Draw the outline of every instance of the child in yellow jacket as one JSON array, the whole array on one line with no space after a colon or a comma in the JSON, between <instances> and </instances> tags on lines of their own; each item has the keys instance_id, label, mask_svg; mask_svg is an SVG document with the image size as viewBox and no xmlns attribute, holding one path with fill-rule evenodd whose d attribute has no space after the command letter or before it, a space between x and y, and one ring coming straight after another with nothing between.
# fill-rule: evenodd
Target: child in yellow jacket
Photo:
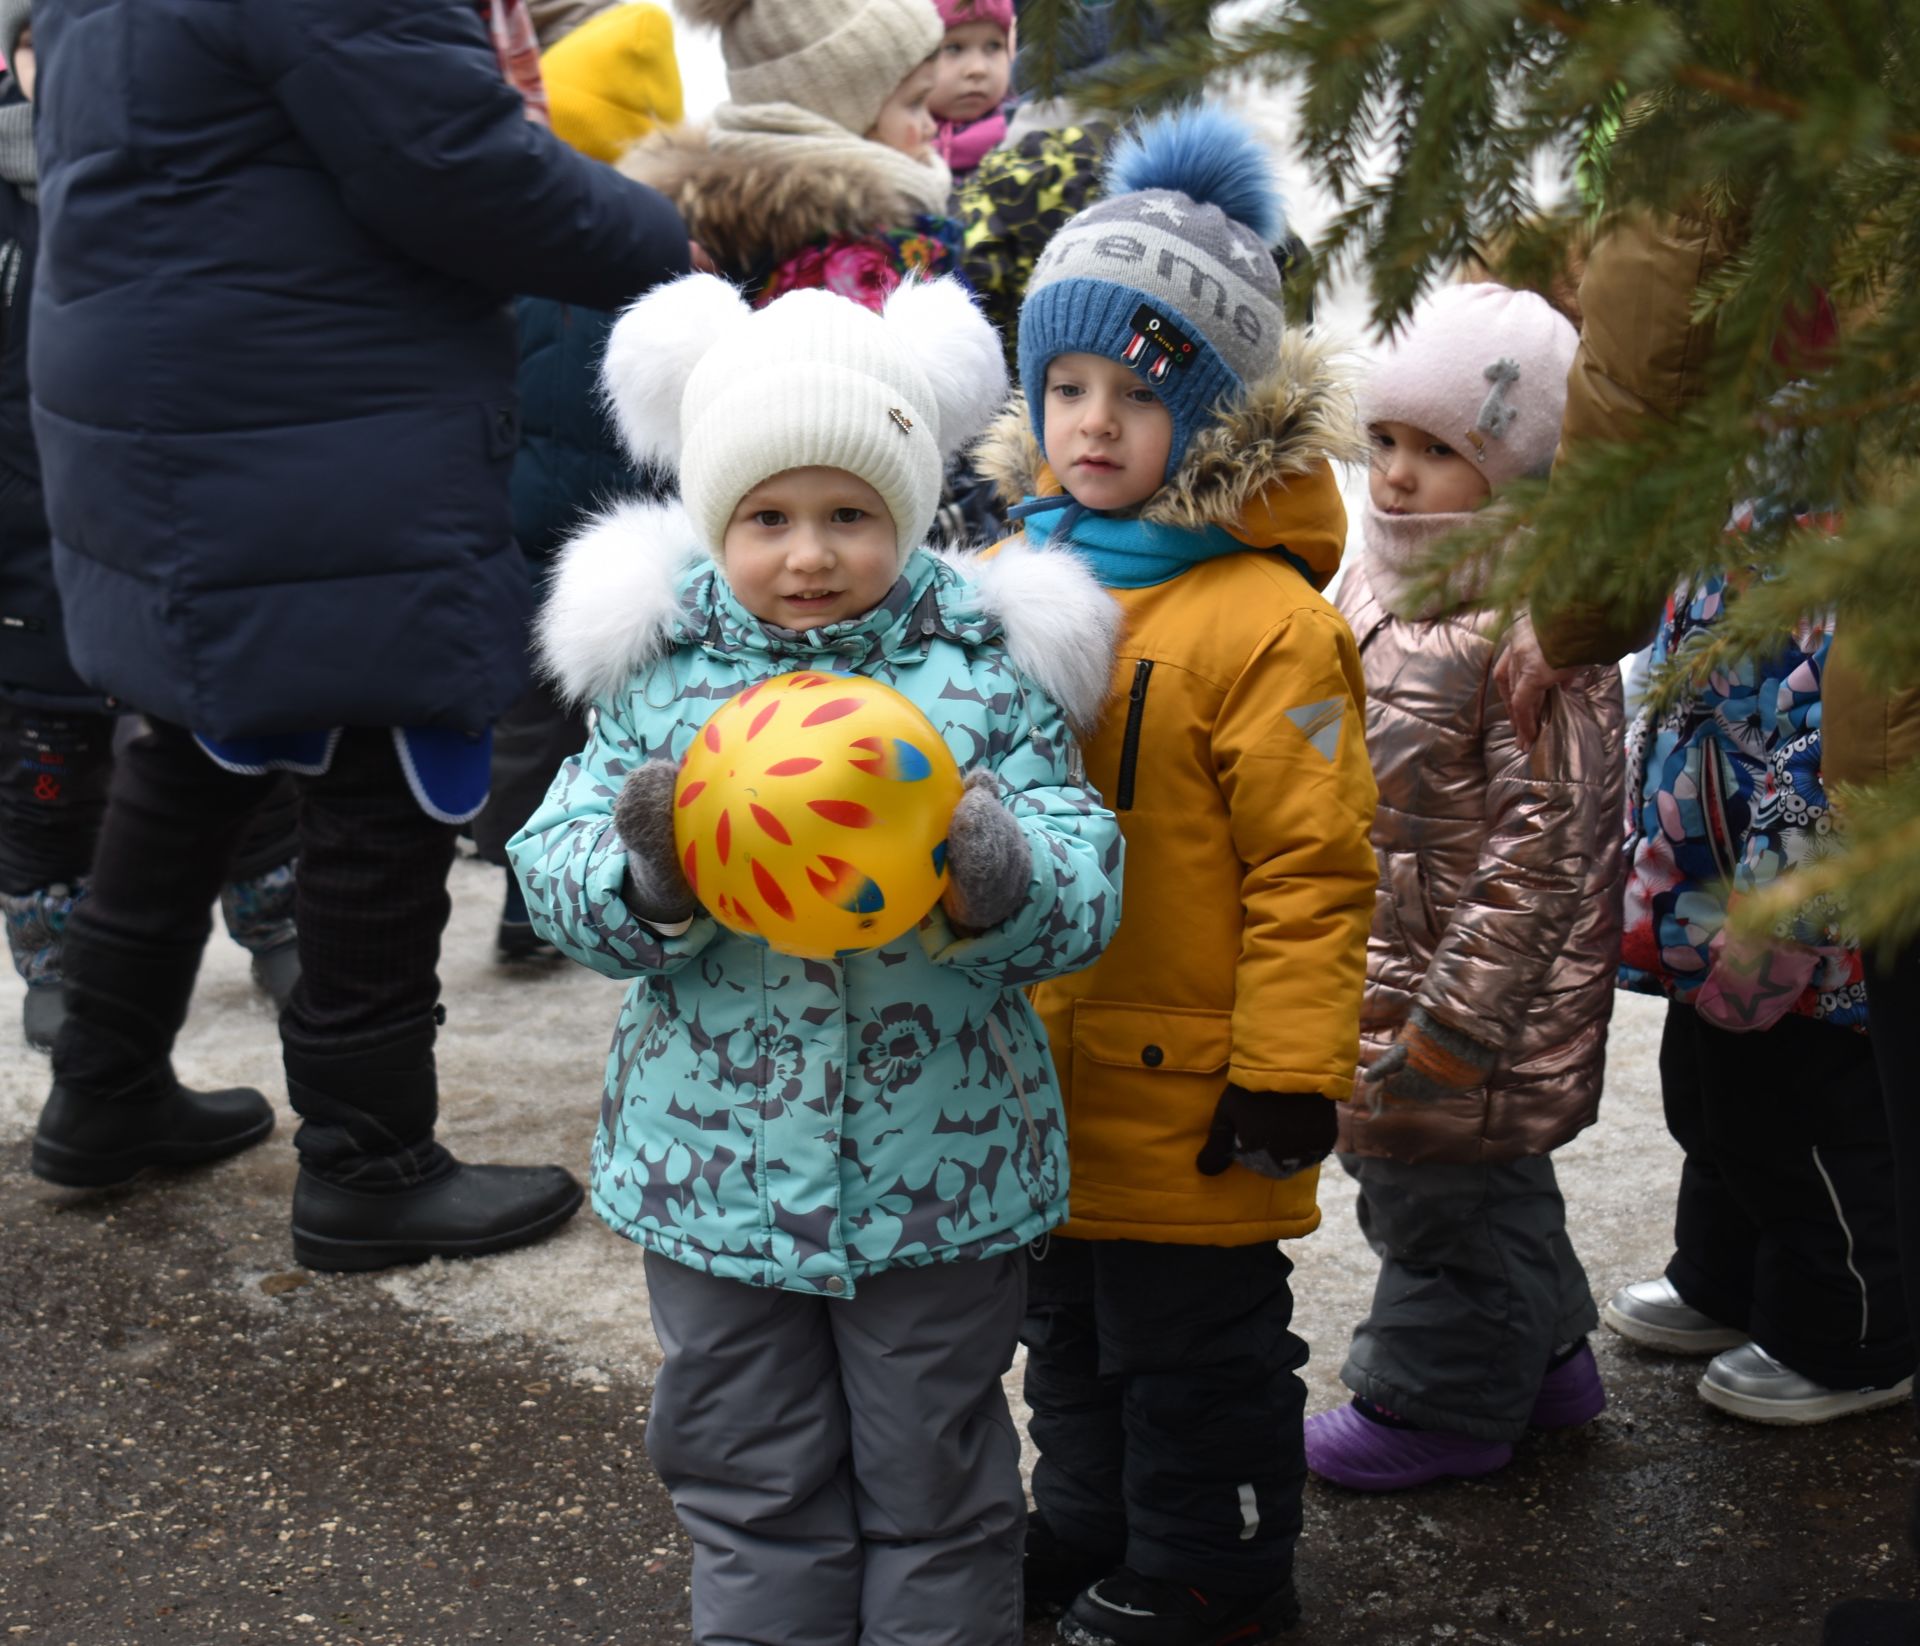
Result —
<instances>
[{"instance_id":1,"label":"child in yellow jacket","mask_svg":"<svg viewBox=\"0 0 1920 1646\"><path fill-rule=\"evenodd\" d=\"M1320 595L1346 539L1332 461L1361 451L1351 408L1315 347L1285 327L1272 245L1286 230L1266 159L1242 126L1204 108L1154 120L1115 150L1105 199L1068 223L1039 260L1022 312L1018 355L1027 404L1004 417L980 454L1036 542L1084 556L1124 610L1115 696L1086 750L1089 777L1116 812L1128 845L1127 912L1112 946L1094 967L1035 989L1067 1098L1071 1158L1070 1221L1030 1263L1027 1396L1039 1455L1026 1561L1029 1615L1061 1610L1068 1640L1134 1646L1257 1641L1297 1617L1290 1566L1300 1524L1304 1345L1291 1332L1290 1264L1275 1242L1317 1227L1316 1172L1336 1139L1336 1105L1351 1094L1375 863L1368 836L1376 795L1365 748L1361 665L1349 627Z\"/></svg>"}]
</instances>

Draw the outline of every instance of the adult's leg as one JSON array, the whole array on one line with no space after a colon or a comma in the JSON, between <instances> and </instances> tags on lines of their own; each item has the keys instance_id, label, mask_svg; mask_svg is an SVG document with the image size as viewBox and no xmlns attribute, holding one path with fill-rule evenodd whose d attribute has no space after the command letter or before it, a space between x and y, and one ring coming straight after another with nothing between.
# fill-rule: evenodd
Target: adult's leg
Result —
<instances>
[{"instance_id":1,"label":"adult's leg","mask_svg":"<svg viewBox=\"0 0 1920 1646\"><path fill-rule=\"evenodd\" d=\"M1707 1133L1727 1185L1756 1231L1752 1302L1745 1325L1755 1343L1793 1371L1833 1389L1888 1388L1912 1372L1915 1360L1899 1266L1894 1161L1872 1048L1864 1035L1791 1016L1763 1033L1743 1036L1702 1024L1710 1083L1705 1106Z\"/></svg>"},{"instance_id":2,"label":"adult's leg","mask_svg":"<svg viewBox=\"0 0 1920 1646\"><path fill-rule=\"evenodd\" d=\"M304 781L296 914L302 971L281 1023L290 1101L304 1122L296 1138L302 1166L294 1204L294 1247L300 1262L328 1269L371 1269L438 1256L478 1256L536 1239L567 1221L581 1202L580 1186L560 1167L464 1167L435 1142L437 1079L433 1053L439 991L436 962L451 906L445 883L454 852L454 828L427 816L411 793L389 732L348 728L341 736L326 774Z\"/></svg>"},{"instance_id":3,"label":"adult's leg","mask_svg":"<svg viewBox=\"0 0 1920 1646\"><path fill-rule=\"evenodd\" d=\"M1052 1236L1037 1245L1027 1260L1028 1292L1020 1338L1029 1351L1023 1389L1031 1414L1029 1433L1038 1454L1033 1476L1034 1503L1050 1537L1086 1557L1085 1565L1096 1575L1124 1559L1127 1528L1121 1488L1125 1451L1122 1383L1101 1366L1095 1306L1095 1243Z\"/></svg>"},{"instance_id":4,"label":"adult's leg","mask_svg":"<svg viewBox=\"0 0 1920 1646\"><path fill-rule=\"evenodd\" d=\"M651 1315L665 1358L655 1382L647 1429L647 1447L693 1544L692 1613L694 1646L855 1646L860 1619L863 1554L849 1458L848 1412L826 1300L719 1279L650 1253L644 1258ZM914 1460L901 1456L887 1464L908 1469Z\"/></svg>"},{"instance_id":5,"label":"adult's leg","mask_svg":"<svg viewBox=\"0 0 1920 1646\"><path fill-rule=\"evenodd\" d=\"M54 1087L41 1117L33 1152L34 1172L62 1184L95 1186L122 1181L155 1164L186 1164L217 1157L262 1139L272 1128L272 1111L260 1094L243 1089L202 1095L178 1086L170 1064L171 1048L187 1009L216 897L240 834L263 793L266 782L222 770L181 728L154 722L118 756L88 895L73 912L64 947L68 1015L53 1048Z\"/></svg>"},{"instance_id":6,"label":"adult's leg","mask_svg":"<svg viewBox=\"0 0 1920 1646\"><path fill-rule=\"evenodd\" d=\"M1552 1352L1593 1328L1598 1318L1565 1232L1565 1208L1547 1158L1530 1158L1490 1165L1357 1161L1363 1227L1384 1258L1371 1309L1356 1330L1342 1379L1358 1394L1420 1428L1510 1444L1525 1433ZM1568 1302L1576 1290L1583 1308Z\"/></svg>"},{"instance_id":7,"label":"adult's leg","mask_svg":"<svg viewBox=\"0 0 1920 1646\"><path fill-rule=\"evenodd\" d=\"M1721 1129L1710 1123L1714 1094L1722 1090L1714 1030L1690 1007L1669 1005L1658 1062L1667 1128L1684 1155L1675 1216L1675 1251L1666 1269L1667 1277L1686 1305L1735 1330L1748 1329L1760 1227L1724 1171L1720 1153Z\"/></svg>"},{"instance_id":8,"label":"adult's leg","mask_svg":"<svg viewBox=\"0 0 1920 1646\"><path fill-rule=\"evenodd\" d=\"M894 1270L860 1280L853 1299L827 1307L849 1416L855 1502L863 1550L859 1640L862 1646L919 1646L949 1640L959 1646L1016 1646L1021 1636L1025 1499L1019 1472L1020 1448L1001 1383L1017 1342L1025 1295L1024 1255L1017 1252L994 1258Z\"/></svg>"}]
</instances>

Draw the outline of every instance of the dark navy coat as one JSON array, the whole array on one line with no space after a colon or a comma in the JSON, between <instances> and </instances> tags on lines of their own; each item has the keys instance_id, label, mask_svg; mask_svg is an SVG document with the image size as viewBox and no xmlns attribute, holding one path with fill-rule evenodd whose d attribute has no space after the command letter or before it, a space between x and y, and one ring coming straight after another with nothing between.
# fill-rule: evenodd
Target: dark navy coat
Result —
<instances>
[{"instance_id":1,"label":"dark navy coat","mask_svg":"<svg viewBox=\"0 0 1920 1646\"><path fill-rule=\"evenodd\" d=\"M511 479L514 530L537 579L544 576L552 556L595 507L645 490L602 403L597 374L615 314L538 298L524 298L517 304L520 352L519 389L522 436Z\"/></svg>"},{"instance_id":2,"label":"dark navy coat","mask_svg":"<svg viewBox=\"0 0 1920 1646\"><path fill-rule=\"evenodd\" d=\"M0 699L32 708L103 712L108 704L77 677L67 656L36 446L31 425L27 370L32 288L38 238L38 211L13 187L0 183Z\"/></svg>"},{"instance_id":3,"label":"dark navy coat","mask_svg":"<svg viewBox=\"0 0 1920 1646\"><path fill-rule=\"evenodd\" d=\"M42 241L30 362L35 415L71 655L82 677L145 711L219 738L345 724L483 727L520 694L529 579L513 538L507 479L518 441L512 293L528 292L609 310L688 265L685 228L662 197L573 152L527 119L468 0L40 0L35 8Z\"/></svg>"}]
</instances>

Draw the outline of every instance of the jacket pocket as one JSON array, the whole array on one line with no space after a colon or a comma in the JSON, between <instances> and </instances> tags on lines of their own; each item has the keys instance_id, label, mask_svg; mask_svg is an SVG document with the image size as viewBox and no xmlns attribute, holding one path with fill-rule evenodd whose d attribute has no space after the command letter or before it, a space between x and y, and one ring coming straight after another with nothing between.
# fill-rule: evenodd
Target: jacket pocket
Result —
<instances>
[{"instance_id":1,"label":"jacket pocket","mask_svg":"<svg viewBox=\"0 0 1920 1646\"><path fill-rule=\"evenodd\" d=\"M1438 941L1438 928L1425 875L1417 853L1406 851L1385 852L1385 876L1395 915L1410 949L1429 955Z\"/></svg>"},{"instance_id":2,"label":"jacket pocket","mask_svg":"<svg viewBox=\"0 0 1920 1646\"><path fill-rule=\"evenodd\" d=\"M1151 659L1140 659L1136 664L1128 701L1114 800L1115 811L1125 811L1133 808L1140 741L1142 734L1148 689L1154 665Z\"/></svg>"},{"instance_id":3,"label":"jacket pocket","mask_svg":"<svg viewBox=\"0 0 1920 1646\"><path fill-rule=\"evenodd\" d=\"M1075 1005L1073 1020L1072 1104L1069 1134L1076 1174L1094 1183L1123 1183L1153 1192L1190 1194L1198 1180L1194 1162L1224 1087L1231 1054L1231 1013L1222 1011L1144 1007L1082 1000Z\"/></svg>"}]
</instances>

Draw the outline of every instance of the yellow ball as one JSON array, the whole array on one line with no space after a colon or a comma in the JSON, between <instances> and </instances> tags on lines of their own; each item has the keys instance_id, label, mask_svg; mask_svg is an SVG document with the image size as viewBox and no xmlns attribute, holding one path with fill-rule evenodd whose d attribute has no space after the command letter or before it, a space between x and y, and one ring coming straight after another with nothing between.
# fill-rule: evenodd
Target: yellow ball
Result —
<instances>
[{"instance_id":1,"label":"yellow ball","mask_svg":"<svg viewBox=\"0 0 1920 1646\"><path fill-rule=\"evenodd\" d=\"M682 764L676 790L675 843L690 886L722 925L797 957L822 958L881 947L917 926L945 889L948 827L963 789L959 770L943 739L920 709L893 688L865 676L802 672L767 679L740 692L712 713Z\"/></svg>"}]
</instances>

